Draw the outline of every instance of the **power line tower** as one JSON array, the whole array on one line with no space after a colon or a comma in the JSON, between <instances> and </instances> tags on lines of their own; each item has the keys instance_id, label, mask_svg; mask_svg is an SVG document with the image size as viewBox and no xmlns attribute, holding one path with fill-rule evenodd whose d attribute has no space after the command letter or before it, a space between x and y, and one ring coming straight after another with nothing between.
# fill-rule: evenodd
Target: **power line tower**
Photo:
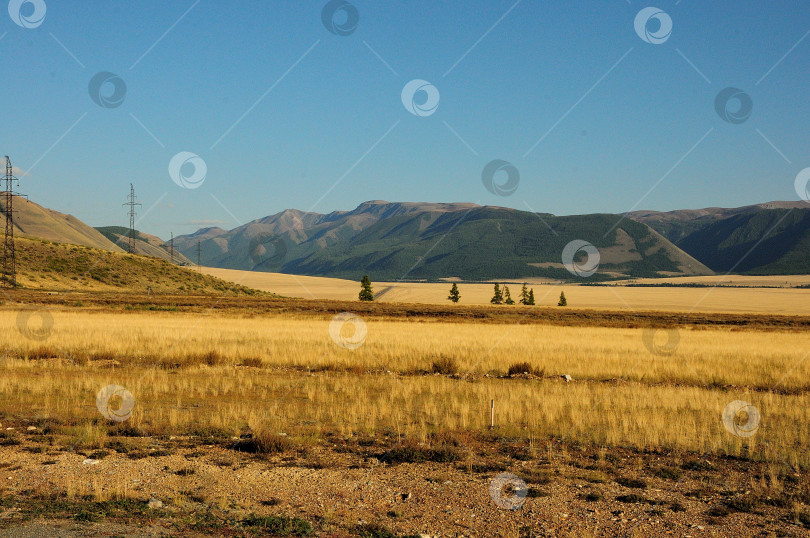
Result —
<instances>
[{"instance_id":1,"label":"power line tower","mask_svg":"<svg viewBox=\"0 0 810 538\"><path fill-rule=\"evenodd\" d=\"M201 273L201 244L200 240L198 240L197 249L197 261L198 269Z\"/></svg>"},{"instance_id":2,"label":"power line tower","mask_svg":"<svg viewBox=\"0 0 810 538\"><path fill-rule=\"evenodd\" d=\"M13 196L23 196L18 193L14 192L14 181L19 185L19 179L14 176L11 162L9 156L5 156L6 166L4 179L5 185L5 190L2 194L4 202L5 224L5 229L3 259L2 275L0 275L0 286L13 288L16 287L16 255L14 238L13 207Z\"/></svg>"},{"instance_id":3,"label":"power line tower","mask_svg":"<svg viewBox=\"0 0 810 538\"><path fill-rule=\"evenodd\" d=\"M128 197L128 201L121 205L129 208L128 214L130 223L129 228L129 242L128 249L129 253L134 254L135 252L135 218L136 214L135 207L143 204L136 202L137 198L134 192L134 188L133 184L130 184L131 189Z\"/></svg>"}]
</instances>

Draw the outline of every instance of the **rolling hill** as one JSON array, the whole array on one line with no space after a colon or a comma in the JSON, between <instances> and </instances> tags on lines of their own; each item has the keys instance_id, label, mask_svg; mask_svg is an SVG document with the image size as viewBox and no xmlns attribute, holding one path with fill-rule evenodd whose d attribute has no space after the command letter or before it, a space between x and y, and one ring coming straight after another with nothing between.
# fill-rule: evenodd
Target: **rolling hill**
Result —
<instances>
[{"instance_id":1,"label":"rolling hill","mask_svg":"<svg viewBox=\"0 0 810 538\"><path fill-rule=\"evenodd\" d=\"M642 223L606 214L559 217L504 208L463 204L396 203L369 201L352 210L321 214L289 210L254 221L229 231L218 228L206 228L194 234L175 238L175 247L188 256L195 256L199 240L203 266L358 279L365 272L380 280L435 280L454 277L466 280L484 280L499 278L546 277L565 279L575 278L563 266L561 254L568 242L579 239L590 242L600 250L601 264L594 280L629 276L711 275L708 268L676 247L661 235Z\"/></svg>"},{"instance_id":2,"label":"rolling hill","mask_svg":"<svg viewBox=\"0 0 810 538\"><path fill-rule=\"evenodd\" d=\"M14 197L14 212L15 236L25 238L45 239L53 242L90 247L115 252L124 252L128 245L128 228L117 226L93 228L71 215L46 208L24 198ZM167 260L171 257L166 242L155 236L138 231L135 246L135 253ZM191 266L191 261L175 249L175 263ZM0 198L0 212L5 213L4 200Z\"/></svg>"},{"instance_id":3,"label":"rolling hill","mask_svg":"<svg viewBox=\"0 0 810 538\"><path fill-rule=\"evenodd\" d=\"M52 241L96 248L117 252L123 252L123 249L116 245L101 233L73 216L48 209L26 199L14 196L14 213L15 235L19 237L46 239ZM4 200L0 198L0 210L5 213Z\"/></svg>"},{"instance_id":4,"label":"rolling hill","mask_svg":"<svg viewBox=\"0 0 810 538\"><path fill-rule=\"evenodd\" d=\"M810 274L810 205L803 202L771 202L763 204L730 209L720 208L710 208L699 210L685 210L661 213L645 211L631 213L627 216L648 225L668 238L680 248L715 271L759 275Z\"/></svg>"},{"instance_id":5,"label":"rolling hill","mask_svg":"<svg viewBox=\"0 0 810 538\"><path fill-rule=\"evenodd\" d=\"M135 237L135 253L142 255L155 257L171 261L171 256L169 244L156 236L144 233L136 230ZM123 249L128 250L129 233L129 229L125 227L116 226L96 227L96 229L109 240ZM192 262L175 248L174 257L174 262L183 265L192 265Z\"/></svg>"},{"instance_id":6,"label":"rolling hill","mask_svg":"<svg viewBox=\"0 0 810 538\"><path fill-rule=\"evenodd\" d=\"M144 293L149 289L154 293L177 294L249 294L264 293L175 265L161 259L57 242L41 239L15 238L18 284L25 288L62 291L124 291Z\"/></svg>"}]
</instances>

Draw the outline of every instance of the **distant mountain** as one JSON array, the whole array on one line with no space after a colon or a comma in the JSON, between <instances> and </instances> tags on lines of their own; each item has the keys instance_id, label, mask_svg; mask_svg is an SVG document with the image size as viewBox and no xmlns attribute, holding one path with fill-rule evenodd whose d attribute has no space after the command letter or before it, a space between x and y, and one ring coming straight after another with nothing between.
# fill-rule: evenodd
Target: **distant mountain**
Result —
<instances>
[{"instance_id":1,"label":"distant mountain","mask_svg":"<svg viewBox=\"0 0 810 538\"><path fill-rule=\"evenodd\" d=\"M709 269L676 247L668 240L644 224L615 215L600 214L565 217L471 204L395 203L372 201L361 204L354 210L320 214L289 210L254 221L229 231L210 227L191 235L175 238L175 247L194 260L199 241L202 264L216 267L350 278L356 279L366 272L378 280L459 278L469 280L534 277L573 278L562 264L561 253L570 240L580 239L590 242L600 250L601 264L593 279L628 276L660 276L712 274Z\"/></svg>"},{"instance_id":2,"label":"distant mountain","mask_svg":"<svg viewBox=\"0 0 810 538\"><path fill-rule=\"evenodd\" d=\"M669 239L677 246L715 271L763 275L770 274L810 274L810 204L803 202L770 202L738 208L710 208L698 210L682 210L669 212L637 211L626 215L631 218L648 225Z\"/></svg>"},{"instance_id":3,"label":"distant mountain","mask_svg":"<svg viewBox=\"0 0 810 538\"><path fill-rule=\"evenodd\" d=\"M13 201L15 236L44 239L60 243L66 243L119 252L123 251L101 233L71 215L65 214L46 208L26 199L14 196ZM0 197L0 210L5 213L5 200Z\"/></svg>"},{"instance_id":4,"label":"distant mountain","mask_svg":"<svg viewBox=\"0 0 810 538\"><path fill-rule=\"evenodd\" d=\"M155 257L171 261L171 256L170 247L168 243L158 237L135 230L135 253L137 254ZM129 228L118 226L96 227L96 229L109 240L124 250L128 250L129 232ZM192 262L175 247L174 260L175 263L183 265L191 265Z\"/></svg>"}]
</instances>

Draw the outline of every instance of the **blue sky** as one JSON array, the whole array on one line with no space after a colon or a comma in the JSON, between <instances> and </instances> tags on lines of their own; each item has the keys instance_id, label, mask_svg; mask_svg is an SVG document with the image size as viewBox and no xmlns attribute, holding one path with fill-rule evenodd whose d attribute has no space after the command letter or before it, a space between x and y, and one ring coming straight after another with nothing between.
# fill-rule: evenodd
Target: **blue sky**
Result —
<instances>
[{"instance_id":1,"label":"blue sky","mask_svg":"<svg viewBox=\"0 0 810 538\"><path fill-rule=\"evenodd\" d=\"M291 207L322 212L353 208L364 200L472 202L561 214L742 205L772 200L795 200L794 178L810 164L810 98L810 5L806 2L718 1L714 2L599 0L581 2L499 1L352 1L360 20L350 35L334 35L322 24L323 1L105 1L63 2L37 0L47 7L45 18L22 27L3 11L0 23L3 111L0 153L9 154L23 179L19 189L39 204L73 214L93 226L127 224L123 203L132 182L143 205L139 229L168 238L211 224L228 228ZM495 158L510 162L520 171L520 183L511 197L494 195L482 185L481 170ZM440 93L438 108L429 116L415 116L402 105L402 88L413 79L429 81ZM742 89L754 102L750 117L739 125L724 121L715 110L715 96L727 86ZM180 152L196 153L206 165L206 176L196 189L181 188L169 177L169 161ZM97 72L113 72L127 85L121 106L106 109L92 101L87 85ZM661 44L646 43L633 28L637 13L652 5L670 17L673 32ZM35 4L24 3L22 21L35 19ZM659 27L654 19L645 27L655 35Z\"/></svg>"}]
</instances>

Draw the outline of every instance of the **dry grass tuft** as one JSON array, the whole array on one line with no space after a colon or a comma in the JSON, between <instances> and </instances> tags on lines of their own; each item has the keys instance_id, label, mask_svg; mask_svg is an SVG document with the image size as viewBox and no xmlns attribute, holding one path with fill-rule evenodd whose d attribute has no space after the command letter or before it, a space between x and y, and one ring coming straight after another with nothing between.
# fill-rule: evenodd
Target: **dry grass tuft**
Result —
<instances>
[{"instance_id":1,"label":"dry grass tuft","mask_svg":"<svg viewBox=\"0 0 810 538\"><path fill-rule=\"evenodd\" d=\"M250 437L238 440L232 447L234 450L254 454L273 454L282 453L292 449L294 445L287 436L272 433L265 431L254 434Z\"/></svg>"},{"instance_id":2,"label":"dry grass tuft","mask_svg":"<svg viewBox=\"0 0 810 538\"><path fill-rule=\"evenodd\" d=\"M509 376L513 376L517 375L526 374L538 377L544 377L546 371L543 369L536 368L527 362L517 362L519 363L514 363L509 366L507 374Z\"/></svg>"},{"instance_id":3,"label":"dry grass tuft","mask_svg":"<svg viewBox=\"0 0 810 538\"><path fill-rule=\"evenodd\" d=\"M453 357L441 355L432 362L431 371L436 374L449 375L454 375L458 373L459 369L457 361Z\"/></svg>"}]
</instances>

